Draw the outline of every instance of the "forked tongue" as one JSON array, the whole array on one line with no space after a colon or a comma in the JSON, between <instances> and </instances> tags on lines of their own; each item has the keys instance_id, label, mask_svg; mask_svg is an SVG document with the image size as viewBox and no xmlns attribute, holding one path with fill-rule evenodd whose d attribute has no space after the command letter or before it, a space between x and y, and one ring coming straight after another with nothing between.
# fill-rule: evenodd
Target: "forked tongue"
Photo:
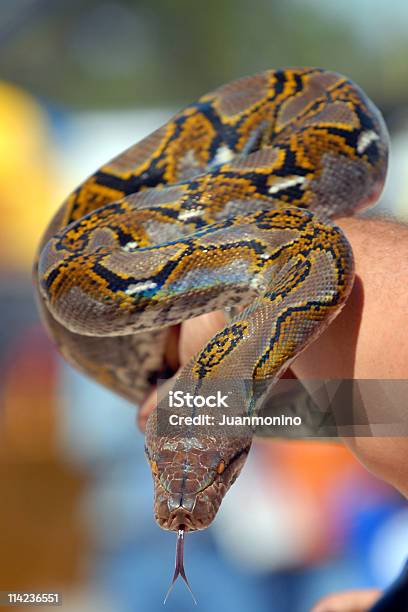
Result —
<instances>
[{"instance_id":1,"label":"forked tongue","mask_svg":"<svg viewBox=\"0 0 408 612\"><path fill-rule=\"evenodd\" d=\"M175 568L173 577L172 582L169 588L163 603L165 604L170 594L179 575L181 576L185 583L190 593L195 604L197 603L185 573L184 566L184 526L180 526L182 527L178 530L177 537L176 551L175 562Z\"/></svg>"}]
</instances>

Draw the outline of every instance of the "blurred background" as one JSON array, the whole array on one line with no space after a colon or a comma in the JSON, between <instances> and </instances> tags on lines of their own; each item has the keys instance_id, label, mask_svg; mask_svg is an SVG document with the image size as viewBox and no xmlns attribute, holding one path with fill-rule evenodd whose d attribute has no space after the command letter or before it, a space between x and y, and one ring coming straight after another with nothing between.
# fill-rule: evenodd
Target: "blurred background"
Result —
<instances>
[{"instance_id":1,"label":"blurred background","mask_svg":"<svg viewBox=\"0 0 408 612\"><path fill-rule=\"evenodd\" d=\"M317 65L344 73L356 80L382 109L392 136L391 168L385 192L374 212L408 220L408 4L403 0L284 0L233 0L194 2L183 0L2 0L0 7L0 481L0 590L63 591L64 610L110 612L159 611L172 574L175 536L160 530L153 521L151 476L143 454L143 438L134 425L135 409L79 374L62 361L39 323L32 294L31 267L35 249L46 223L63 198L95 168L163 123L172 113L210 89L237 77L275 67ZM201 610L306 612L321 595L339 589L386 585L397 575L408 549L408 510L400 495L365 471L346 450L334 444L287 441L256 444L241 478L229 493L212 528L186 538L186 569ZM180 582L166 605L169 612L192 610L193 602Z\"/></svg>"}]
</instances>

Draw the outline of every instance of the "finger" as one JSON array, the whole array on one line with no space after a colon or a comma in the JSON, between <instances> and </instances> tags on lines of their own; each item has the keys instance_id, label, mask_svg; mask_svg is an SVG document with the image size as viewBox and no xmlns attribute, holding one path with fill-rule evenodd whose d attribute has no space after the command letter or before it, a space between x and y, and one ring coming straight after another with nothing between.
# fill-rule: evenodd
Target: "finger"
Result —
<instances>
[{"instance_id":1,"label":"finger","mask_svg":"<svg viewBox=\"0 0 408 612\"><path fill-rule=\"evenodd\" d=\"M202 315L186 321L182 324L180 334L179 353L179 357L181 365L186 364L211 338L215 333L225 326L226 322L224 311L215 311L210 313Z\"/></svg>"},{"instance_id":2,"label":"finger","mask_svg":"<svg viewBox=\"0 0 408 612\"><path fill-rule=\"evenodd\" d=\"M370 589L366 590L354 590L341 593L337 593L327 596L322 599L312 608L311 612L367 612L378 599L381 593L378 589Z\"/></svg>"},{"instance_id":3,"label":"finger","mask_svg":"<svg viewBox=\"0 0 408 612\"><path fill-rule=\"evenodd\" d=\"M170 368L175 371L179 368L180 364L179 355L179 340L181 328L181 325L176 325L168 328L165 348L164 353L164 361L166 365Z\"/></svg>"},{"instance_id":4,"label":"finger","mask_svg":"<svg viewBox=\"0 0 408 612\"><path fill-rule=\"evenodd\" d=\"M143 432L145 431L146 423L151 412L156 408L157 402L157 389L158 388L154 387L141 404L137 412L136 421L139 429Z\"/></svg>"}]
</instances>

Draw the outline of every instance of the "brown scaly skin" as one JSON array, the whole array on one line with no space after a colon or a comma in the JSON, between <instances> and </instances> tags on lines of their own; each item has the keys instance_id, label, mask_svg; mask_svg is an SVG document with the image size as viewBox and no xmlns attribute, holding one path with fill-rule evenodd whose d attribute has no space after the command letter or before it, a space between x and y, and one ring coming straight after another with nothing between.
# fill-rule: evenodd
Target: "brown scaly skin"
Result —
<instances>
[{"instance_id":1,"label":"brown scaly skin","mask_svg":"<svg viewBox=\"0 0 408 612\"><path fill-rule=\"evenodd\" d=\"M39 306L47 328L68 361L120 395L139 403L164 370L164 344L169 327L195 315L224 307L247 306L183 370L175 383L181 390L228 379L275 382L291 361L323 331L344 305L353 283L353 256L345 236L329 220L369 205L379 196L385 178L388 150L387 132L379 111L358 87L344 76L314 68L270 71L230 83L202 97L141 142L99 169L68 198L52 221L42 241L34 271ZM147 424L146 449L154 477L156 519L162 527L176 531L182 524L189 531L209 526L224 495L243 465L252 436L241 439L207 432L196 435L158 434L155 412Z\"/></svg>"},{"instance_id":2,"label":"brown scaly skin","mask_svg":"<svg viewBox=\"0 0 408 612\"><path fill-rule=\"evenodd\" d=\"M239 474L244 464L251 445L251 438L233 438L222 436L214 436L211 432L206 436L187 436L171 437L157 436L157 415L155 411L148 421L146 432L146 452L151 464L155 486L155 494L154 505L156 522L164 529L177 531L183 525L185 531L192 531L206 528L213 520L224 496ZM150 452L154 458L150 459Z\"/></svg>"}]
</instances>

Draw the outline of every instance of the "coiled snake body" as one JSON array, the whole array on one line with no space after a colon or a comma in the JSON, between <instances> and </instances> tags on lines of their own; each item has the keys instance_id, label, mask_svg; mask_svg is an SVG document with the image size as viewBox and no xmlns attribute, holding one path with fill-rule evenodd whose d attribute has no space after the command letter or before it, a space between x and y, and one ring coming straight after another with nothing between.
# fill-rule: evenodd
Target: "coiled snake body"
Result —
<instances>
[{"instance_id":1,"label":"coiled snake body","mask_svg":"<svg viewBox=\"0 0 408 612\"><path fill-rule=\"evenodd\" d=\"M353 282L353 260L351 248L341 230L329 221L374 202L382 188L387 166L387 133L379 111L358 87L344 76L314 68L270 71L234 81L200 98L148 137L103 166L68 198L49 225L40 247L35 276L43 319L65 358L75 366L133 402L139 403L164 368L163 349L169 326L205 312L237 305L245 306L180 373L175 386L191 385L231 377L274 383L291 361L331 322L347 299ZM154 477L156 519L162 528L192 530L204 528L211 522L227 489L240 471L250 446L251 435L243 438L210 434L172 437L157 432L155 411L147 423L146 449Z\"/></svg>"}]
</instances>

